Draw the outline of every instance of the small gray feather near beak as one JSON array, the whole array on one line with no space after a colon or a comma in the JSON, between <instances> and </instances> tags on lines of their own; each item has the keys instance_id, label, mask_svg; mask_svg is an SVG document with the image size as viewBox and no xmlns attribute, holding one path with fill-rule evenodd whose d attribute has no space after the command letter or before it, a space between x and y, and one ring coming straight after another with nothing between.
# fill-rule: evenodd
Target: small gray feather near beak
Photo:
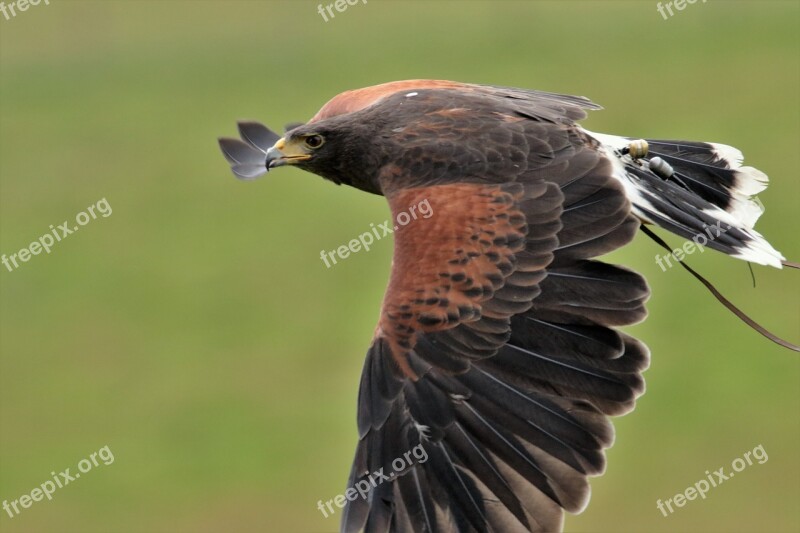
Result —
<instances>
[{"instance_id":1,"label":"small gray feather near beak","mask_svg":"<svg viewBox=\"0 0 800 533\"><path fill-rule=\"evenodd\" d=\"M252 180L267 172L267 152L272 145L279 140L280 136L262 124L254 121L239 121L238 128L242 140L224 137L218 139L220 147L234 174L238 178L244 180Z\"/></svg>"}]
</instances>

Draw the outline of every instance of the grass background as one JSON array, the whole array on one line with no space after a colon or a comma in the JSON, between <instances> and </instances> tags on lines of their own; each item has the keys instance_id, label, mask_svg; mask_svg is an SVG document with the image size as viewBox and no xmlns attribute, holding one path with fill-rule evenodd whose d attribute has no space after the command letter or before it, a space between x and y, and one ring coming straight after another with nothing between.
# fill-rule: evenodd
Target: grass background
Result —
<instances>
[{"instance_id":1,"label":"grass background","mask_svg":"<svg viewBox=\"0 0 800 533\"><path fill-rule=\"evenodd\" d=\"M258 118L275 128L309 117L330 97L346 89L404 78L438 78L526 87L588 96L607 108L584 121L589 129L633 136L706 140L733 144L773 179L761 197L768 208L758 227L787 258L800 259L797 219L800 202L800 4L795 1L718 1L689 5L665 21L653 1L471 2L369 0L324 23L313 1L50 1L0 22L0 253L11 254L104 197L114 210L13 272L0 271L0 499L15 499L107 444L116 462L100 467L14 518L0 511L0 530L4 532L203 532L230 531L335 532L338 517L323 519L315 503L343 492L356 439L355 400L363 356L370 340L389 269L392 248L388 240L327 270L318 251L336 247L389 216L383 199L336 187L295 169L282 170L252 184L235 181L216 147L216 136L235 134L235 119ZM567 518L567 531L799 531L800 362L797 355L773 345L739 322L683 271L656 267L657 246L642 237L612 257L646 275L653 289L649 321L630 330L649 344L653 355L646 393L634 413L616 420L617 438L605 476L593 480L593 501L582 515ZM690 257L730 298L775 332L796 342L800 336L800 273L754 266L759 286L753 290L746 264L711 252ZM761 444L770 460L750 468L665 519L655 507L656 500L670 497Z\"/></svg>"}]
</instances>

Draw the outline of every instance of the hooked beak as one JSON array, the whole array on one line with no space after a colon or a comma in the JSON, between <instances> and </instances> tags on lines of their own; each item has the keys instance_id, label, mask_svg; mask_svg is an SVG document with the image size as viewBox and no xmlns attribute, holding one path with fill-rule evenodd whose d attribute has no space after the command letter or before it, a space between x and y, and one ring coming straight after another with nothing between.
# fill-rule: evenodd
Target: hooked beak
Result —
<instances>
[{"instance_id":1,"label":"hooked beak","mask_svg":"<svg viewBox=\"0 0 800 533\"><path fill-rule=\"evenodd\" d=\"M291 143L287 145L285 138L280 138L272 147L267 150L265 165L268 170L276 167L295 164L301 161L310 159L311 155L304 151L303 148L296 143Z\"/></svg>"}]
</instances>

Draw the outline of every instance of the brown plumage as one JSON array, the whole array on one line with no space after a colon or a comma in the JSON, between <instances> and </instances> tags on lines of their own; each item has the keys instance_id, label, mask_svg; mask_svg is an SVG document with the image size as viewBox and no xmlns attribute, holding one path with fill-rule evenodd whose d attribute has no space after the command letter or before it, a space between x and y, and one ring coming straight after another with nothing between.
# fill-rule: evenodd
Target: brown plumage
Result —
<instances>
[{"instance_id":1,"label":"brown plumage","mask_svg":"<svg viewBox=\"0 0 800 533\"><path fill-rule=\"evenodd\" d=\"M326 104L307 124L292 128L282 140L263 126L247 123L240 127L245 142L224 138L220 144L238 176L248 179L277 166L292 164L333 181L386 197L394 217L424 200L431 204L432 217L397 229L392 271L375 333L366 357L358 399L359 441L348 487L368 481L374 471L393 472L392 461L422 445L428 458L372 486L366 499L348 497L341 531L555 531L563 524L563 511L580 512L589 500L588 476L602 474L614 431L607 416L628 413L645 387L641 374L650 362L645 345L615 328L643 320L649 291L644 278L629 270L592 259L629 243L643 220L656 222L679 233L716 208L721 214L728 204L719 192L716 205L648 170L640 160L618 153L574 123L597 106L584 98L519 89L413 79L343 93ZM719 146L696 143L691 147L734 188L745 172L714 151ZM757 239L749 226L728 234L722 252L741 253ZM651 189L635 192L619 173L636 166L663 196L650 198ZM658 200L673 195L692 196L685 213L676 219ZM694 168L690 157L683 166L698 179L712 179ZM665 144L665 158L684 153Z\"/></svg>"}]
</instances>

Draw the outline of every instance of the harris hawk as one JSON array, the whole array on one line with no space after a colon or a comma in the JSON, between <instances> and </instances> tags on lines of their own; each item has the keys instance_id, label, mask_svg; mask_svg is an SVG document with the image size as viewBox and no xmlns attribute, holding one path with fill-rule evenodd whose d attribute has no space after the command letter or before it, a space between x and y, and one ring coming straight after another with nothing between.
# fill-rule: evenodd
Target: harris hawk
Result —
<instances>
[{"instance_id":1,"label":"harris hawk","mask_svg":"<svg viewBox=\"0 0 800 533\"><path fill-rule=\"evenodd\" d=\"M221 138L219 143L237 178L253 179L278 166L293 165L334 182L386 197L393 217L426 200L434 216L396 231L392 268L375 333L366 355L358 396L357 422L359 438L348 487L369 486L361 495L348 490L340 527L343 532L556 531L563 526L564 510L575 514L586 507L590 494L588 477L604 473L606 448L612 445L615 433L608 417L628 413L645 389L642 374L650 362L646 345L617 328L643 321L650 291L644 278L630 269L595 259L629 243L641 227L655 225L737 258L780 268L790 264L752 227L764 209L750 197L766 188L767 176L744 165L737 149L716 143L633 139L588 132L576 123L599 106L585 98L523 89L432 80L408 80L344 92L326 103L309 122L291 127L282 137L257 122L239 122L241 139ZM763 334L791 349L799 349L760 328L692 271L721 301ZM396 458L413 458L407 469L393 469ZM408 455L422 446L425 458Z\"/></svg>"}]
</instances>

